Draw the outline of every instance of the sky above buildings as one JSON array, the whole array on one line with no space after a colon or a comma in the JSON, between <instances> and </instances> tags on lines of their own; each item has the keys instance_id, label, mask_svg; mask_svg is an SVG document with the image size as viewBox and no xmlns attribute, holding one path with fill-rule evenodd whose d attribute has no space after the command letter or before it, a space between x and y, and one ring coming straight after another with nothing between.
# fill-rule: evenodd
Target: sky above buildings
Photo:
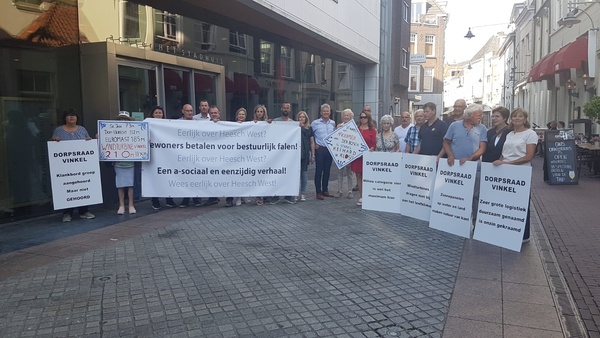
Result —
<instances>
[{"instance_id":1,"label":"sky above buildings","mask_svg":"<svg viewBox=\"0 0 600 338\"><path fill-rule=\"evenodd\" d=\"M508 27L510 20L510 15L514 4L523 1L507 0L447 0L447 6L444 8L449 15L449 22L445 31L445 62L452 63L470 60L485 43L496 33L502 31L507 33L511 30ZM464 37L467 32L470 26L475 37L469 40ZM479 27L493 24L500 24L486 27Z\"/></svg>"}]
</instances>

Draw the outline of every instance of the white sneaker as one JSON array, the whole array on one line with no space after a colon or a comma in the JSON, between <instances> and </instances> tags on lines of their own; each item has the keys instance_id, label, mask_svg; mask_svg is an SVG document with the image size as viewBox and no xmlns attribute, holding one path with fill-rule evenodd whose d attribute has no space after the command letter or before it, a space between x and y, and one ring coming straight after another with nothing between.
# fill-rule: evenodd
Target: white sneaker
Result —
<instances>
[{"instance_id":1,"label":"white sneaker","mask_svg":"<svg viewBox=\"0 0 600 338\"><path fill-rule=\"evenodd\" d=\"M242 200L241 197L237 197L239 198L236 198L235 204L236 206L240 206L242 204Z\"/></svg>"},{"instance_id":2,"label":"white sneaker","mask_svg":"<svg viewBox=\"0 0 600 338\"><path fill-rule=\"evenodd\" d=\"M300 201L306 201L306 195L305 194L301 194L300 197Z\"/></svg>"},{"instance_id":3,"label":"white sneaker","mask_svg":"<svg viewBox=\"0 0 600 338\"><path fill-rule=\"evenodd\" d=\"M119 207L118 211L117 212L118 215L124 215L125 211L125 208L123 207Z\"/></svg>"},{"instance_id":4,"label":"white sneaker","mask_svg":"<svg viewBox=\"0 0 600 338\"><path fill-rule=\"evenodd\" d=\"M358 206L362 206L362 199L361 197L357 203Z\"/></svg>"},{"instance_id":5,"label":"white sneaker","mask_svg":"<svg viewBox=\"0 0 600 338\"><path fill-rule=\"evenodd\" d=\"M63 214L62 221L63 222L70 222L72 219L71 215L69 214Z\"/></svg>"},{"instance_id":6,"label":"white sneaker","mask_svg":"<svg viewBox=\"0 0 600 338\"><path fill-rule=\"evenodd\" d=\"M132 214L136 214L136 210L134 206L129 206L129 213Z\"/></svg>"},{"instance_id":7,"label":"white sneaker","mask_svg":"<svg viewBox=\"0 0 600 338\"><path fill-rule=\"evenodd\" d=\"M91 213L89 211L87 212L82 215L80 215L80 218L85 219L94 219L95 217L95 215Z\"/></svg>"}]
</instances>

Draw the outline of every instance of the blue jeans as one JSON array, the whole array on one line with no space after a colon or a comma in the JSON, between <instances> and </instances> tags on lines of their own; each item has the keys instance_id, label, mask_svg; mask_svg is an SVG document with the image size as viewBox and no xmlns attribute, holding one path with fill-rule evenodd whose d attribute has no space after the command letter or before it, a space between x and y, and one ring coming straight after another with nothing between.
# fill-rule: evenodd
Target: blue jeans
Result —
<instances>
[{"instance_id":1,"label":"blue jeans","mask_svg":"<svg viewBox=\"0 0 600 338\"><path fill-rule=\"evenodd\" d=\"M300 193L303 194L305 193L307 186L308 182L307 181L307 171L301 171L301 180L300 185L301 183L300 189Z\"/></svg>"},{"instance_id":2,"label":"blue jeans","mask_svg":"<svg viewBox=\"0 0 600 338\"><path fill-rule=\"evenodd\" d=\"M316 155L316 162L315 179L314 179L316 191L317 194L321 194L328 191L328 184L330 175L330 171L333 159L331 155L326 147L321 146L315 151Z\"/></svg>"}]
</instances>

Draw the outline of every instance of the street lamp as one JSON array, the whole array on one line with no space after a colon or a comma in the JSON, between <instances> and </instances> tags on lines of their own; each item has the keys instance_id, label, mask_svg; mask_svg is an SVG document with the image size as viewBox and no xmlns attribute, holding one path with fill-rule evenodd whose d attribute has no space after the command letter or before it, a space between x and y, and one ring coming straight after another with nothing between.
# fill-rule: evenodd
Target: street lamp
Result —
<instances>
[{"instance_id":1,"label":"street lamp","mask_svg":"<svg viewBox=\"0 0 600 338\"><path fill-rule=\"evenodd\" d=\"M468 28L468 32L465 34L464 38L470 39L476 36L471 31L472 28L480 28L494 26L505 25L509 25L506 23L497 23L495 24L489 24L485 25L473 26Z\"/></svg>"}]
</instances>

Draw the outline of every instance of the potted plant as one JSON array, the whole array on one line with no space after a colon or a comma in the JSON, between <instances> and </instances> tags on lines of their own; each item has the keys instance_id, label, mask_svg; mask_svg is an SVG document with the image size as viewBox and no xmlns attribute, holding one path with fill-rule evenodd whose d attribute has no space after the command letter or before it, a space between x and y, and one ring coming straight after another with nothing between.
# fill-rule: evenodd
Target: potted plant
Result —
<instances>
[{"instance_id":1,"label":"potted plant","mask_svg":"<svg viewBox=\"0 0 600 338\"><path fill-rule=\"evenodd\" d=\"M590 118L591 120L595 121L600 124L600 96L595 96L589 101L585 104L583 108L584 114Z\"/></svg>"}]
</instances>

